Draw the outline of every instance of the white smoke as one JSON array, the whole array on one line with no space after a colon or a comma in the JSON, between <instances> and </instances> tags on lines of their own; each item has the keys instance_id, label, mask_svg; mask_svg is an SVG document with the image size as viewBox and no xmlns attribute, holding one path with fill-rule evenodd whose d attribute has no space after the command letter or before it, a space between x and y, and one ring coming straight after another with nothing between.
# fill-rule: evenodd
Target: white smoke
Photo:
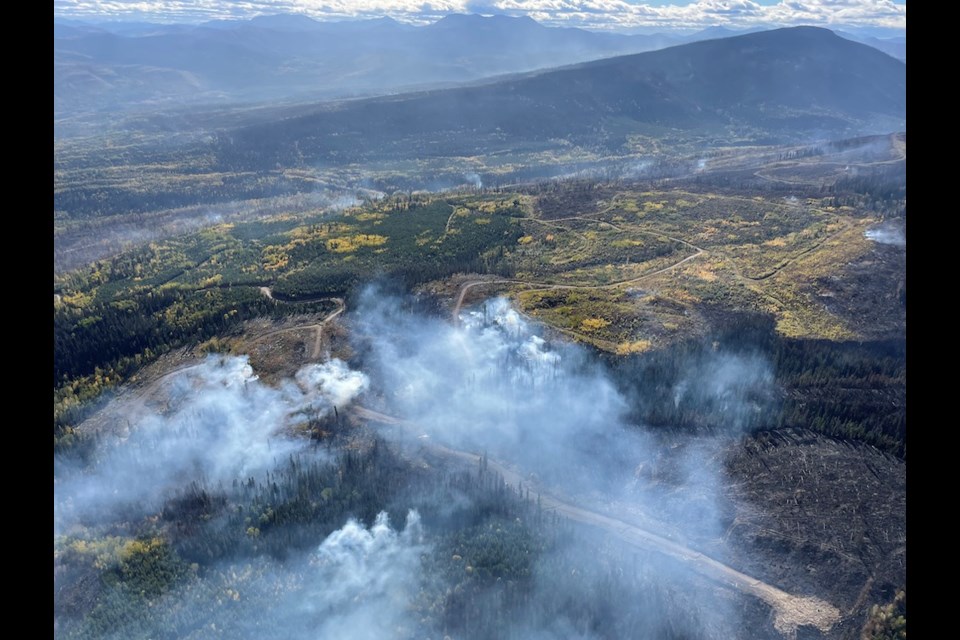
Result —
<instances>
[{"instance_id":1,"label":"white smoke","mask_svg":"<svg viewBox=\"0 0 960 640\"><path fill-rule=\"evenodd\" d=\"M885 244L900 247L905 247L906 243L905 233L902 228L891 224L881 224L865 231L864 236L880 244Z\"/></svg>"},{"instance_id":2,"label":"white smoke","mask_svg":"<svg viewBox=\"0 0 960 640\"><path fill-rule=\"evenodd\" d=\"M712 442L705 438L677 453L665 454L658 438L626 420L630 402L584 348L551 338L500 297L462 314L461 323L404 312L398 301L370 288L353 319L357 351L369 377L338 360L306 367L274 389L258 381L246 358L214 356L165 383L166 409L130 413L129 434L98 449L89 468L63 471L55 480L55 534L79 522L98 521L134 504L143 514L192 480L213 484L264 473L305 445L284 433L307 415L323 415L371 390L382 394L382 410L409 421L436 440L463 451L484 452L572 500L599 509L583 496L601 496L606 504L622 504L655 520L668 521L678 540L719 538L721 466ZM181 584L158 610L158 628L190 632L195 619L223 637L341 638L348 640L401 637L435 637L437 630L413 614L423 575L421 559L429 554L416 512L410 512L402 532L392 529L384 513L368 528L353 519L327 537L314 553L280 562L260 558L251 563L241 560L210 569L206 578ZM717 403L736 427L752 392L773 383L762 360L719 356L692 368L677 389L679 403ZM653 585L666 579L687 589L688 576L666 560L651 568ZM531 628L523 637L570 637L573 622L559 617L552 628ZM190 605L222 593L233 599L216 611L190 612ZM693 613L687 622L695 629L713 615L735 620L735 611ZM673 467L672 482L663 482L662 474L640 475L638 469L660 464ZM656 606L643 612L654 620Z\"/></svg>"},{"instance_id":3,"label":"white smoke","mask_svg":"<svg viewBox=\"0 0 960 640\"><path fill-rule=\"evenodd\" d=\"M212 637L273 640L379 640L385 638L437 637L430 628L424 636L419 619L413 615L423 576L421 558L433 550L424 540L418 512L410 510L402 531L392 529L386 513L381 512L370 528L353 519L327 537L312 553L298 554L283 562L263 557L229 561L206 569L203 579L185 581L150 607L148 626L122 625L110 638L149 637L204 638Z\"/></svg>"},{"instance_id":4,"label":"white smoke","mask_svg":"<svg viewBox=\"0 0 960 640\"><path fill-rule=\"evenodd\" d=\"M479 174L473 172L469 172L464 174L464 178L467 183L478 189L482 188L483 184L482 180Z\"/></svg>"},{"instance_id":5,"label":"white smoke","mask_svg":"<svg viewBox=\"0 0 960 640\"><path fill-rule=\"evenodd\" d=\"M774 373L768 362L757 355L751 355L718 353L711 356L707 361L689 365L683 377L674 387L674 406L687 405L700 408L709 408L714 414L722 416L724 431L736 433L749 426L751 417L762 410L774 384Z\"/></svg>"},{"instance_id":6,"label":"white smoke","mask_svg":"<svg viewBox=\"0 0 960 640\"><path fill-rule=\"evenodd\" d=\"M369 529L352 519L342 528L329 535L310 560L307 583L298 607L309 623L309 637L355 640L376 640L407 635L401 632L408 624L410 604L417 591L421 554L425 552L419 514L412 509L407 516L406 526L400 533L391 528L387 514L382 511Z\"/></svg>"},{"instance_id":7,"label":"white smoke","mask_svg":"<svg viewBox=\"0 0 960 640\"><path fill-rule=\"evenodd\" d=\"M483 451L512 459L521 458L538 473L570 476L568 463L585 444L613 437L624 438L620 451L641 446L642 434L619 434L628 405L607 376L575 345L549 342L503 298L488 300L483 308L463 314L463 327L454 327L444 320L404 315L377 293L368 293L358 320L361 333L372 345L371 368L387 396L390 411L410 421L434 439L462 449Z\"/></svg>"},{"instance_id":8,"label":"white smoke","mask_svg":"<svg viewBox=\"0 0 960 640\"><path fill-rule=\"evenodd\" d=\"M305 412L318 417L332 410L333 405L346 405L368 386L366 375L350 370L339 359L323 365L309 365L296 374L298 384L288 381L273 389L259 381L245 357L211 355L201 364L177 374L165 386L166 408L162 411L131 403L121 411L128 423L124 437L105 440L95 452L93 464L81 470L64 466L56 470L54 498L54 533L75 522L95 520L132 505L144 510L150 509L172 491L195 480L216 483L258 474L304 446L302 441L284 435L284 430L302 419Z\"/></svg>"},{"instance_id":9,"label":"white smoke","mask_svg":"<svg viewBox=\"0 0 960 640\"><path fill-rule=\"evenodd\" d=\"M347 404L368 388L369 380L366 375L350 369L347 364L337 358L328 362L308 365L302 368L296 373L295 378L304 391L305 396L311 400L311 406L322 410L328 407L331 403L335 406L342 406Z\"/></svg>"},{"instance_id":10,"label":"white smoke","mask_svg":"<svg viewBox=\"0 0 960 640\"><path fill-rule=\"evenodd\" d=\"M539 327L517 312L507 300L499 297L461 314L461 327L443 320L400 312L397 302L372 289L363 296L356 323L374 387L384 393L384 411L407 420L431 440L459 450L488 455L567 495L602 496L605 501L623 500L650 512L673 517L684 509L662 509L674 499L661 494L689 484L687 494L698 502L715 500L697 487L719 487L722 466L707 460L720 449L716 437L707 437L697 446L675 447L666 456L661 434L626 420L631 404L606 371L583 347L544 336ZM722 420L724 434L739 434L769 397L774 384L772 369L761 357L711 353L686 371L675 390L676 402L693 411L706 411ZM721 529L718 506L696 507L702 517L674 521L673 525L696 536L716 535ZM672 488L658 482L637 481L637 469L670 466L676 482Z\"/></svg>"},{"instance_id":11,"label":"white smoke","mask_svg":"<svg viewBox=\"0 0 960 640\"><path fill-rule=\"evenodd\" d=\"M653 161L649 160L641 160L627 165L622 172L622 177L628 179L636 179L648 174L654 165Z\"/></svg>"}]
</instances>

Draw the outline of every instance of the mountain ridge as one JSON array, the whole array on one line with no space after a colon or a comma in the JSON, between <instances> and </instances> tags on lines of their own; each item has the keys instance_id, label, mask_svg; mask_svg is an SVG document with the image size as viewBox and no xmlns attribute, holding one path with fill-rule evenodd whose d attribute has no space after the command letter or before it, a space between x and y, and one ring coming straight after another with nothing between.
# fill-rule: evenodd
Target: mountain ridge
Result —
<instances>
[{"instance_id":1,"label":"mountain ridge","mask_svg":"<svg viewBox=\"0 0 960 640\"><path fill-rule=\"evenodd\" d=\"M57 115L118 108L172 105L289 100L325 100L385 95L420 87L468 83L512 73L521 73L653 50L719 34L708 30L689 35L632 35L593 32L569 27L547 27L531 19L501 16L451 15L423 28L402 24L390 18L337 22L318 22L306 16L284 14L239 21L213 21L196 25L155 25L148 23L86 24L54 19L54 102ZM164 78L189 77L190 83L149 82L161 70Z\"/></svg>"},{"instance_id":2,"label":"mountain ridge","mask_svg":"<svg viewBox=\"0 0 960 640\"><path fill-rule=\"evenodd\" d=\"M482 149L508 148L518 143L549 146L559 139L575 144L622 148L629 135L676 129L692 131L751 131L788 139L884 132L905 129L905 65L885 54L816 27L797 27L687 44L656 51L582 63L558 69L518 74L505 79L462 87L319 105L314 113L240 129L220 138L220 156L265 154L265 163L286 165L295 161L290 151L295 145L302 162L356 160L368 154L474 155Z\"/></svg>"}]
</instances>

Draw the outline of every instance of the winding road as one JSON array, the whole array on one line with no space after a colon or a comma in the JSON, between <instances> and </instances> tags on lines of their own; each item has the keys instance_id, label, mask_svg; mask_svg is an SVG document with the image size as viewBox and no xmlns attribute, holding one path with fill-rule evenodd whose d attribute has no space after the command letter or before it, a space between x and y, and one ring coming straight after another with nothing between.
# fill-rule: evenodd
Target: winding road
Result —
<instances>
[{"instance_id":1,"label":"winding road","mask_svg":"<svg viewBox=\"0 0 960 640\"><path fill-rule=\"evenodd\" d=\"M761 599L773 609L775 629L789 637L795 637L797 629L802 626L812 625L825 634L840 620L840 611L830 603L812 596L796 596L745 574L704 554L643 528L579 506L545 490L499 462L488 458L486 467L501 475L507 485L516 486L523 484L538 492L542 509L555 512L571 520L597 528L633 546L657 552L686 564L699 573L715 582ZM476 465L481 458L478 454L449 448L420 437L419 442L432 453L447 459ZM354 414L368 421L401 427L419 434L419 430L410 422L360 406L353 406Z\"/></svg>"},{"instance_id":2,"label":"winding road","mask_svg":"<svg viewBox=\"0 0 960 640\"><path fill-rule=\"evenodd\" d=\"M695 250L695 253L663 268L631 278L605 284L593 285L560 284L539 282L526 280L497 278L493 279L468 281L462 285L452 312L452 319L455 324L459 324L459 314L467 292L473 287L492 284L516 284L530 287L530 291L555 290L596 290L609 289L637 283L649 278L671 271L690 261L707 254L707 251L686 241L666 236L661 236L685 245ZM654 233L653 235L663 235Z\"/></svg>"},{"instance_id":3,"label":"winding road","mask_svg":"<svg viewBox=\"0 0 960 640\"><path fill-rule=\"evenodd\" d=\"M569 519L600 530L632 546L657 552L684 564L716 583L759 598L773 609L775 628L788 637L795 637L797 629L810 624L826 634L840 618L840 611L831 604L816 597L795 596L769 584L747 575L706 555L644 528L588 509L543 488L502 463L488 458L487 468L501 475L505 483L512 486L524 484L538 492L542 508ZM475 453L453 449L423 438L417 438L423 447L433 454L459 463L476 464L481 457ZM370 422L398 426L420 435L421 431L410 422L354 404L352 411L358 417ZM162 375L140 389L133 400L141 406L169 379L199 365L193 364L179 367ZM318 348L323 327L343 313L345 308L343 300L331 298L339 306L320 323L304 326L281 329L258 336L258 340L278 333L314 328L318 336L314 351L314 358L319 356ZM492 281L476 281L463 286L457 305L458 310L468 287Z\"/></svg>"},{"instance_id":4,"label":"winding road","mask_svg":"<svg viewBox=\"0 0 960 640\"><path fill-rule=\"evenodd\" d=\"M537 487L542 507L567 518L599 529L633 546L653 550L687 564L706 577L716 582L761 599L773 608L775 628L788 637L795 637L797 629L810 624L825 634L840 620L840 611L830 603L812 596L797 596L745 574L704 554L643 528L579 506ZM468 291L477 286L493 284L515 284L535 287L535 290L556 289L604 289L635 283L672 270L707 253L701 248L679 239L663 236L694 249L695 253L671 265L647 274L626 280L602 285L570 285L539 283L514 279L493 279L468 281L461 286L457 300L452 311L452 320L457 325L460 320L460 311ZM475 464L480 459L477 454L448 448L421 438L422 445L432 452L448 459ZM400 419L362 407L355 407L354 411L360 417L369 421L415 429L415 425ZM498 462L488 459L487 466L503 476L505 483L516 486L522 483L533 488L534 483Z\"/></svg>"},{"instance_id":5,"label":"winding road","mask_svg":"<svg viewBox=\"0 0 960 640\"><path fill-rule=\"evenodd\" d=\"M826 634L840 619L840 611L830 603L812 596L796 596L741 572L711 557L644 528L583 507L559 495L546 490L500 462L487 458L487 468L501 475L505 483L512 486L525 484L539 493L541 507L569 519L600 530L632 546L657 552L685 564L705 577L719 584L761 599L772 608L775 628L788 637L795 637L798 627L810 625ZM453 313L453 321L458 323L460 309L468 289L484 284L510 283L534 286L545 289L593 289L610 288L643 280L668 271L706 252L694 246L697 253L657 271L624 281L602 285L574 285L538 284L525 281L504 279L471 281L462 285ZM283 332L313 329L317 331L312 357L319 358L323 328L345 311L345 302L338 298L326 298L337 303L337 308L318 323L275 330L258 336L256 341ZM475 453L453 449L423 438L417 438L423 447L433 454L459 463L476 464L481 457ZM410 422L354 404L352 410L355 415L369 422L397 426L421 435L421 431ZM135 398L142 405L170 378L198 365L184 365L157 378L140 389ZM264 287L260 291L273 300L271 289Z\"/></svg>"},{"instance_id":6,"label":"winding road","mask_svg":"<svg viewBox=\"0 0 960 640\"><path fill-rule=\"evenodd\" d=\"M345 303L342 298L332 297L323 297L321 298L311 299L312 302L323 301L331 301L337 304L337 309L330 313L320 322L307 325L301 325L273 330L256 337L252 342L256 342L268 337L284 333L314 329L316 333L310 358L314 361L320 357L321 351L323 330L327 324L343 313L345 309ZM270 287L260 287L261 293L269 299L281 302L286 302L273 297Z\"/></svg>"},{"instance_id":7,"label":"winding road","mask_svg":"<svg viewBox=\"0 0 960 640\"><path fill-rule=\"evenodd\" d=\"M284 333L312 329L316 329L316 336L311 357L313 360L319 358L322 341L322 332L325 326L335 319L345 311L345 303L342 298L322 298L337 303L337 308L325 317L321 322L308 325L301 325L268 331L254 338L251 342L256 342L271 336ZM142 409L150 398L155 395L162 385L173 377L200 366L202 361L195 361L182 364L146 383L135 393L134 403L133 407ZM268 287L260 287L261 293L270 299L274 299L272 293Z\"/></svg>"}]
</instances>

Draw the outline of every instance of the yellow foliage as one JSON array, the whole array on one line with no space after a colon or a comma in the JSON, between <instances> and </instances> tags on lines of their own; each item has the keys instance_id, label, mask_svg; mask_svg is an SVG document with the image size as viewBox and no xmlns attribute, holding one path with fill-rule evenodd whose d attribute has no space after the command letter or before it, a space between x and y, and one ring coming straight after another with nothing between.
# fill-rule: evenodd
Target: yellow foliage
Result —
<instances>
[{"instance_id":1,"label":"yellow foliage","mask_svg":"<svg viewBox=\"0 0 960 640\"><path fill-rule=\"evenodd\" d=\"M620 342L616 347L616 353L619 355L626 355L645 352L649 350L652 346L651 340L642 339L641 340Z\"/></svg>"},{"instance_id":2,"label":"yellow foliage","mask_svg":"<svg viewBox=\"0 0 960 640\"><path fill-rule=\"evenodd\" d=\"M583 320L580 326L580 329L585 332L592 332L603 328L611 324L611 322L602 318L588 318Z\"/></svg>"},{"instance_id":3,"label":"yellow foliage","mask_svg":"<svg viewBox=\"0 0 960 640\"><path fill-rule=\"evenodd\" d=\"M121 310L132 310L137 309L138 306L136 301L123 299L122 300L118 300L110 302L110 306L116 309Z\"/></svg>"},{"instance_id":4,"label":"yellow foliage","mask_svg":"<svg viewBox=\"0 0 960 640\"><path fill-rule=\"evenodd\" d=\"M534 239L533 236L529 235L525 235L518 239L518 243L522 245L526 245L532 243Z\"/></svg>"},{"instance_id":5,"label":"yellow foliage","mask_svg":"<svg viewBox=\"0 0 960 640\"><path fill-rule=\"evenodd\" d=\"M374 247L381 246L387 242L388 238L384 236L372 234L357 234L355 235L329 239L325 242L328 250L338 253L351 253L362 247Z\"/></svg>"},{"instance_id":6,"label":"yellow foliage","mask_svg":"<svg viewBox=\"0 0 960 640\"><path fill-rule=\"evenodd\" d=\"M61 301L66 304L75 307L82 308L88 305L92 301L93 297L92 293L86 293L77 291L79 292L71 294L63 294Z\"/></svg>"},{"instance_id":7,"label":"yellow foliage","mask_svg":"<svg viewBox=\"0 0 960 640\"><path fill-rule=\"evenodd\" d=\"M163 538L155 537L145 540L136 540L114 536L108 536L97 540L74 540L59 549L55 546L55 555L66 552L93 559L93 566L102 570L129 560L136 555L148 553L161 547L165 544Z\"/></svg>"},{"instance_id":8,"label":"yellow foliage","mask_svg":"<svg viewBox=\"0 0 960 640\"><path fill-rule=\"evenodd\" d=\"M669 299L685 304L694 304L698 303L702 300L685 289L675 289L670 291Z\"/></svg>"},{"instance_id":9,"label":"yellow foliage","mask_svg":"<svg viewBox=\"0 0 960 640\"><path fill-rule=\"evenodd\" d=\"M269 246L262 251L261 257L263 264L263 268L267 270L274 270L283 268L287 266L289 258L285 247Z\"/></svg>"},{"instance_id":10,"label":"yellow foliage","mask_svg":"<svg viewBox=\"0 0 960 640\"><path fill-rule=\"evenodd\" d=\"M699 278L708 282L713 282L717 280L717 275L713 271L708 268L701 267L694 270L694 275Z\"/></svg>"},{"instance_id":11,"label":"yellow foliage","mask_svg":"<svg viewBox=\"0 0 960 640\"><path fill-rule=\"evenodd\" d=\"M84 557L92 557L94 566L99 569L104 569L116 563L119 557L120 551L125 543L125 539L114 536L109 536L100 540L76 540L70 543L67 547L69 551Z\"/></svg>"},{"instance_id":12,"label":"yellow foliage","mask_svg":"<svg viewBox=\"0 0 960 640\"><path fill-rule=\"evenodd\" d=\"M140 540L131 540L120 549L120 560L127 561L136 555L146 554L163 546L164 542L162 538L154 537L146 541Z\"/></svg>"}]
</instances>

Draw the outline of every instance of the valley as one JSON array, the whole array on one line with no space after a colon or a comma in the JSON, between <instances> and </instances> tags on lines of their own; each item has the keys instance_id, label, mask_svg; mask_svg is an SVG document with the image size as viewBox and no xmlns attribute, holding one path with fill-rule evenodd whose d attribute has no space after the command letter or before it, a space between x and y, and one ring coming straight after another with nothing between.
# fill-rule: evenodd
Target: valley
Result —
<instances>
[{"instance_id":1,"label":"valley","mask_svg":"<svg viewBox=\"0 0 960 640\"><path fill-rule=\"evenodd\" d=\"M189 29L58 26L55 34L54 251L54 632L61 638L770 638L904 639L906 602L906 162L905 63L820 27L794 27L697 40L656 50L651 38L594 37L507 19L448 19L420 42L399 22L344 23L341 34L291 17ZM388 32L393 55L414 56L481 27L476 41L461 36L463 75L427 62L388 93L376 64L318 104L304 88L334 70L286 55L325 33L332 49L351 28L358 50ZM491 56L487 28L537 34L541 54L580 37L582 58L515 60ZM204 62L174 57L136 86L119 60L150 66L163 46L201 42L217 55ZM208 63L227 65L232 54L251 61L251 93ZM237 29L260 38L241 48L230 40ZM286 65L291 77L269 84L275 64ZM117 118L101 111L120 98Z\"/></svg>"}]
</instances>

